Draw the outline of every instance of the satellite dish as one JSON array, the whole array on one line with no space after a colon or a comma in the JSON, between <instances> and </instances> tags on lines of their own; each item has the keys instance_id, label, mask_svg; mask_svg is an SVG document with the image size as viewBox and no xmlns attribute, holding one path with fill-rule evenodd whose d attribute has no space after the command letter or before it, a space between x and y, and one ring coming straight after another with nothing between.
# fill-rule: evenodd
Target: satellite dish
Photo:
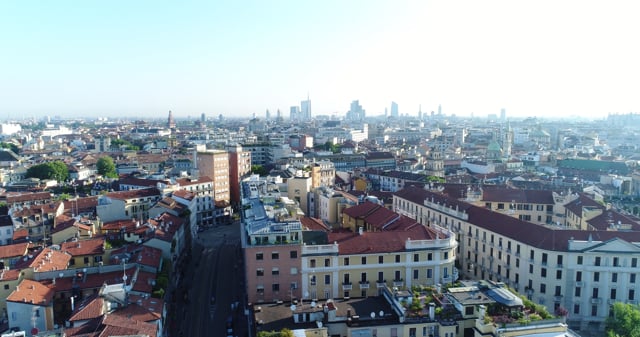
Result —
<instances>
[{"instance_id":1,"label":"satellite dish","mask_svg":"<svg viewBox=\"0 0 640 337\"><path fill-rule=\"evenodd\" d=\"M316 306L316 302L314 301L313 301L310 303L311 307L315 307Z\"/></svg>"},{"instance_id":2,"label":"satellite dish","mask_svg":"<svg viewBox=\"0 0 640 337\"><path fill-rule=\"evenodd\" d=\"M292 312L296 310L296 305L292 304L290 307L290 309Z\"/></svg>"},{"instance_id":3,"label":"satellite dish","mask_svg":"<svg viewBox=\"0 0 640 337\"><path fill-rule=\"evenodd\" d=\"M305 291L304 296L306 298L310 296L308 295L310 295L308 291Z\"/></svg>"},{"instance_id":4,"label":"satellite dish","mask_svg":"<svg viewBox=\"0 0 640 337\"><path fill-rule=\"evenodd\" d=\"M379 313L379 317L383 317L384 316L384 312L381 310Z\"/></svg>"},{"instance_id":5,"label":"satellite dish","mask_svg":"<svg viewBox=\"0 0 640 337\"><path fill-rule=\"evenodd\" d=\"M371 318L374 319L376 315L375 316L375 312L371 312L370 315Z\"/></svg>"}]
</instances>

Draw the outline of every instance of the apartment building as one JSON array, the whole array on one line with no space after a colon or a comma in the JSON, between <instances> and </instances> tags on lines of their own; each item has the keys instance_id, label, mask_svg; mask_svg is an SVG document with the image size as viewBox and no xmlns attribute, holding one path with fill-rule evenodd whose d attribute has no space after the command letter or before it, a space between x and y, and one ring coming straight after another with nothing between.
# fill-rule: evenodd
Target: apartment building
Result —
<instances>
[{"instance_id":1,"label":"apartment building","mask_svg":"<svg viewBox=\"0 0 640 337\"><path fill-rule=\"evenodd\" d=\"M228 146L227 149L229 152L229 169L230 179L229 177L230 199L231 203L235 206L239 205L241 199L240 182L251 174L251 169L252 161L251 152L243 150L242 146L237 145L235 146Z\"/></svg>"},{"instance_id":2,"label":"apartment building","mask_svg":"<svg viewBox=\"0 0 640 337\"><path fill-rule=\"evenodd\" d=\"M103 195L98 198L98 203L96 207L96 212L101 221L105 222L109 222L117 220L132 219L144 220L149 218L149 210L152 205L161 198L161 194L159 190L155 188L148 188L144 189L137 189L126 191L113 192Z\"/></svg>"},{"instance_id":3,"label":"apartment building","mask_svg":"<svg viewBox=\"0 0 640 337\"><path fill-rule=\"evenodd\" d=\"M333 163L327 160L322 160L311 164L312 189L320 186L329 187L333 187L335 182L335 167Z\"/></svg>"},{"instance_id":4,"label":"apartment building","mask_svg":"<svg viewBox=\"0 0 640 337\"><path fill-rule=\"evenodd\" d=\"M209 150L207 151L198 151L196 155L197 165L200 176L206 176L212 179L213 187L213 201L224 201L229 202L230 198L230 188L229 184L230 176L229 153L225 151L215 150Z\"/></svg>"},{"instance_id":5,"label":"apartment building","mask_svg":"<svg viewBox=\"0 0 640 337\"><path fill-rule=\"evenodd\" d=\"M634 231L567 229L561 226L535 224L470 204L442 194L415 187L408 187L394 194L394 210L429 226L440 225L456 233L459 244L457 255L462 274L469 278L500 281L525 294L530 300L545 305L552 313L559 305L569 310L568 324L577 329L604 329L604 322L609 314L609 306L616 301L638 303L637 289L638 261L640 257L640 232Z\"/></svg>"}]
</instances>

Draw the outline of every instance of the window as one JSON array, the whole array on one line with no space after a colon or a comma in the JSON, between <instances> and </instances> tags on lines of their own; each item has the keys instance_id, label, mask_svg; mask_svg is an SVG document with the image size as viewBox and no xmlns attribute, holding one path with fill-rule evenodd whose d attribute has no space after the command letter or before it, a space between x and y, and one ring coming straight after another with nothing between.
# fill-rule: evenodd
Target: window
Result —
<instances>
[{"instance_id":1,"label":"window","mask_svg":"<svg viewBox=\"0 0 640 337\"><path fill-rule=\"evenodd\" d=\"M396 263L400 263L400 255L395 255L395 261Z\"/></svg>"},{"instance_id":2,"label":"window","mask_svg":"<svg viewBox=\"0 0 640 337\"><path fill-rule=\"evenodd\" d=\"M597 316L597 305L592 305L591 314L593 316Z\"/></svg>"},{"instance_id":3,"label":"window","mask_svg":"<svg viewBox=\"0 0 640 337\"><path fill-rule=\"evenodd\" d=\"M576 287L574 293L575 297L580 297L581 295L581 287Z\"/></svg>"},{"instance_id":4,"label":"window","mask_svg":"<svg viewBox=\"0 0 640 337\"><path fill-rule=\"evenodd\" d=\"M448 252L444 252L444 258L446 261L449 257L448 258L449 253Z\"/></svg>"},{"instance_id":5,"label":"window","mask_svg":"<svg viewBox=\"0 0 640 337\"><path fill-rule=\"evenodd\" d=\"M610 290L610 299L615 300L616 298L616 289L614 288Z\"/></svg>"},{"instance_id":6,"label":"window","mask_svg":"<svg viewBox=\"0 0 640 337\"><path fill-rule=\"evenodd\" d=\"M294 259L297 258L297 251L290 251L290 258Z\"/></svg>"},{"instance_id":7,"label":"window","mask_svg":"<svg viewBox=\"0 0 640 337\"><path fill-rule=\"evenodd\" d=\"M331 275L325 275L324 278L324 284L327 285L331 284Z\"/></svg>"},{"instance_id":8,"label":"window","mask_svg":"<svg viewBox=\"0 0 640 337\"><path fill-rule=\"evenodd\" d=\"M293 290L298 288L297 282L291 282L290 285L290 289Z\"/></svg>"},{"instance_id":9,"label":"window","mask_svg":"<svg viewBox=\"0 0 640 337\"><path fill-rule=\"evenodd\" d=\"M600 276L599 272L594 272L593 278L594 282L599 282L599 276Z\"/></svg>"},{"instance_id":10,"label":"window","mask_svg":"<svg viewBox=\"0 0 640 337\"><path fill-rule=\"evenodd\" d=\"M619 259L618 257L614 257L613 260L613 265L614 267L618 267L620 266L619 263Z\"/></svg>"},{"instance_id":11,"label":"window","mask_svg":"<svg viewBox=\"0 0 640 337\"><path fill-rule=\"evenodd\" d=\"M414 254L413 258L414 262L419 262L419 254Z\"/></svg>"},{"instance_id":12,"label":"window","mask_svg":"<svg viewBox=\"0 0 640 337\"><path fill-rule=\"evenodd\" d=\"M612 273L612 283L616 283L617 282L618 274L616 273Z\"/></svg>"},{"instance_id":13,"label":"window","mask_svg":"<svg viewBox=\"0 0 640 337\"><path fill-rule=\"evenodd\" d=\"M532 274L533 274L533 266L531 263L529 266L529 273Z\"/></svg>"},{"instance_id":14,"label":"window","mask_svg":"<svg viewBox=\"0 0 640 337\"><path fill-rule=\"evenodd\" d=\"M544 284L540 284L540 293L544 294L545 292L546 294L546 284L542 283Z\"/></svg>"},{"instance_id":15,"label":"window","mask_svg":"<svg viewBox=\"0 0 640 337\"><path fill-rule=\"evenodd\" d=\"M350 258L346 257L344 259L344 265L347 266L349 265L349 259Z\"/></svg>"},{"instance_id":16,"label":"window","mask_svg":"<svg viewBox=\"0 0 640 337\"><path fill-rule=\"evenodd\" d=\"M324 266L326 267L330 267L330 258L329 260L328 258L324 260Z\"/></svg>"},{"instance_id":17,"label":"window","mask_svg":"<svg viewBox=\"0 0 640 337\"><path fill-rule=\"evenodd\" d=\"M634 300L635 298L635 291L634 289L630 289L628 293L628 300Z\"/></svg>"},{"instance_id":18,"label":"window","mask_svg":"<svg viewBox=\"0 0 640 337\"><path fill-rule=\"evenodd\" d=\"M8 290L9 289L9 285L7 284L5 284L4 287L5 290Z\"/></svg>"},{"instance_id":19,"label":"window","mask_svg":"<svg viewBox=\"0 0 640 337\"><path fill-rule=\"evenodd\" d=\"M398 337L398 333L397 328L390 328L390 337Z\"/></svg>"},{"instance_id":20,"label":"window","mask_svg":"<svg viewBox=\"0 0 640 337\"><path fill-rule=\"evenodd\" d=\"M577 256L577 263L578 265L582 265L583 263L583 256Z\"/></svg>"},{"instance_id":21,"label":"window","mask_svg":"<svg viewBox=\"0 0 640 337\"><path fill-rule=\"evenodd\" d=\"M432 278L433 276L433 274L432 276L433 272L431 268L428 268L427 271L427 278Z\"/></svg>"},{"instance_id":22,"label":"window","mask_svg":"<svg viewBox=\"0 0 640 337\"><path fill-rule=\"evenodd\" d=\"M315 268L316 266L316 260L314 259L310 259L310 268Z\"/></svg>"},{"instance_id":23,"label":"window","mask_svg":"<svg viewBox=\"0 0 640 337\"><path fill-rule=\"evenodd\" d=\"M400 271L395 271L394 275L395 274L394 282L395 281L400 281L402 280L400 276Z\"/></svg>"},{"instance_id":24,"label":"window","mask_svg":"<svg viewBox=\"0 0 640 337\"><path fill-rule=\"evenodd\" d=\"M541 277L546 278L547 276L547 269L545 268L541 268Z\"/></svg>"},{"instance_id":25,"label":"window","mask_svg":"<svg viewBox=\"0 0 640 337\"><path fill-rule=\"evenodd\" d=\"M256 272L256 276L264 276L264 269L257 269Z\"/></svg>"},{"instance_id":26,"label":"window","mask_svg":"<svg viewBox=\"0 0 640 337\"><path fill-rule=\"evenodd\" d=\"M384 262L384 258L383 256L379 256L378 258L378 262L379 264L383 264Z\"/></svg>"},{"instance_id":27,"label":"window","mask_svg":"<svg viewBox=\"0 0 640 337\"><path fill-rule=\"evenodd\" d=\"M630 274L630 283L635 283L636 281L636 274Z\"/></svg>"},{"instance_id":28,"label":"window","mask_svg":"<svg viewBox=\"0 0 640 337\"><path fill-rule=\"evenodd\" d=\"M427 255L427 259L428 261L432 261L433 257L433 254L432 253L428 253Z\"/></svg>"},{"instance_id":29,"label":"window","mask_svg":"<svg viewBox=\"0 0 640 337\"><path fill-rule=\"evenodd\" d=\"M576 274L576 281L578 282L582 281L582 273L581 271L577 271Z\"/></svg>"},{"instance_id":30,"label":"window","mask_svg":"<svg viewBox=\"0 0 640 337\"><path fill-rule=\"evenodd\" d=\"M256 260L263 260L263 253L256 253Z\"/></svg>"},{"instance_id":31,"label":"window","mask_svg":"<svg viewBox=\"0 0 640 337\"><path fill-rule=\"evenodd\" d=\"M533 262L535 255L535 254L534 250L530 250L530 260L532 260Z\"/></svg>"},{"instance_id":32,"label":"window","mask_svg":"<svg viewBox=\"0 0 640 337\"><path fill-rule=\"evenodd\" d=\"M419 277L419 271L418 269L414 269L413 272L413 279L418 279Z\"/></svg>"},{"instance_id":33,"label":"window","mask_svg":"<svg viewBox=\"0 0 640 337\"><path fill-rule=\"evenodd\" d=\"M592 294L592 298L598 298L599 292L599 288L595 287L594 289L593 287Z\"/></svg>"},{"instance_id":34,"label":"window","mask_svg":"<svg viewBox=\"0 0 640 337\"><path fill-rule=\"evenodd\" d=\"M561 296L561 286L557 286L556 285L555 290L554 296Z\"/></svg>"},{"instance_id":35,"label":"window","mask_svg":"<svg viewBox=\"0 0 640 337\"><path fill-rule=\"evenodd\" d=\"M632 258L631 261L631 267L635 267L633 268L637 267L637 263L638 259L636 258Z\"/></svg>"},{"instance_id":36,"label":"window","mask_svg":"<svg viewBox=\"0 0 640 337\"><path fill-rule=\"evenodd\" d=\"M69 265L71 266L75 265L75 259L73 258L72 257L69 261Z\"/></svg>"},{"instance_id":37,"label":"window","mask_svg":"<svg viewBox=\"0 0 640 337\"><path fill-rule=\"evenodd\" d=\"M279 253L277 252L272 252L271 256L272 260L278 260L279 258Z\"/></svg>"},{"instance_id":38,"label":"window","mask_svg":"<svg viewBox=\"0 0 640 337\"><path fill-rule=\"evenodd\" d=\"M279 268L275 268L275 266L272 270L272 275L274 276L278 276L279 274Z\"/></svg>"},{"instance_id":39,"label":"window","mask_svg":"<svg viewBox=\"0 0 640 337\"><path fill-rule=\"evenodd\" d=\"M558 279L558 280L562 279L562 270L557 270L556 273L556 279Z\"/></svg>"},{"instance_id":40,"label":"window","mask_svg":"<svg viewBox=\"0 0 640 337\"><path fill-rule=\"evenodd\" d=\"M578 304L574 304L574 311L573 309L574 314L579 314L580 312L580 305Z\"/></svg>"},{"instance_id":41,"label":"window","mask_svg":"<svg viewBox=\"0 0 640 337\"><path fill-rule=\"evenodd\" d=\"M90 259L89 257L85 257L83 258L84 264L88 264L90 260Z\"/></svg>"},{"instance_id":42,"label":"window","mask_svg":"<svg viewBox=\"0 0 640 337\"><path fill-rule=\"evenodd\" d=\"M272 284L272 291L275 292L279 292L279 290L280 288L278 283L274 283L276 284Z\"/></svg>"},{"instance_id":43,"label":"window","mask_svg":"<svg viewBox=\"0 0 640 337\"><path fill-rule=\"evenodd\" d=\"M542 264L545 265L547 264L548 255L547 253L543 253L542 256Z\"/></svg>"},{"instance_id":44,"label":"window","mask_svg":"<svg viewBox=\"0 0 640 337\"><path fill-rule=\"evenodd\" d=\"M595 266L600 266L601 264L601 257L595 257Z\"/></svg>"},{"instance_id":45,"label":"window","mask_svg":"<svg viewBox=\"0 0 640 337\"><path fill-rule=\"evenodd\" d=\"M310 278L310 282L311 286L315 286L316 284L316 276L314 275L313 274Z\"/></svg>"},{"instance_id":46,"label":"window","mask_svg":"<svg viewBox=\"0 0 640 337\"><path fill-rule=\"evenodd\" d=\"M290 270L290 274L293 275L297 275L298 271L299 270L295 267L292 267Z\"/></svg>"}]
</instances>

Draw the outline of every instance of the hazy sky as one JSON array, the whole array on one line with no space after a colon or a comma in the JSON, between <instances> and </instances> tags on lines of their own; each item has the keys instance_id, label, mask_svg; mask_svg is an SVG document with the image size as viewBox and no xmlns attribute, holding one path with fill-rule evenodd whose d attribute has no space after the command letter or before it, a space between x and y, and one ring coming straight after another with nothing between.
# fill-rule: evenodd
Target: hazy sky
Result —
<instances>
[{"instance_id":1,"label":"hazy sky","mask_svg":"<svg viewBox=\"0 0 640 337\"><path fill-rule=\"evenodd\" d=\"M506 107L508 116L604 116L610 112L640 112L640 1L376 1L372 0L304 1L92 1L20 1L0 1L0 119L50 115L71 116L120 116L165 117L169 109L178 117L206 115L247 116L280 109L288 117L289 108L310 95L313 114L345 114L351 101L357 98L370 115L380 114L395 100L401 114L416 114L421 103L423 112L435 111L440 103L445 114L485 116Z\"/></svg>"}]
</instances>

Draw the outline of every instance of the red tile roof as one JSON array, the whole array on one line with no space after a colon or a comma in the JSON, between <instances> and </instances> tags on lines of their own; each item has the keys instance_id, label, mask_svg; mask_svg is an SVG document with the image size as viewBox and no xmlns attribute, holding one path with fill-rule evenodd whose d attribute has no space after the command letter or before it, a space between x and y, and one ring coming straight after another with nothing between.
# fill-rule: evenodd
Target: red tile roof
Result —
<instances>
[{"instance_id":1,"label":"red tile roof","mask_svg":"<svg viewBox=\"0 0 640 337\"><path fill-rule=\"evenodd\" d=\"M143 189L138 189L126 191L122 191L107 193L106 196L114 199L125 200L137 198L151 197L156 196L160 196L159 190L155 188L147 188Z\"/></svg>"},{"instance_id":2,"label":"red tile roof","mask_svg":"<svg viewBox=\"0 0 640 337\"><path fill-rule=\"evenodd\" d=\"M21 274L21 270L15 269L8 270L4 269L0 271L0 281L10 281L17 280Z\"/></svg>"},{"instance_id":3,"label":"red tile roof","mask_svg":"<svg viewBox=\"0 0 640 337\"><path fill-rule=\"evenodd\" d=\"M328 231L331 229L325 225L322 221L323 220L315 218L307 217L306 216L299 219L302 225L305 230L322 231Z\"/></svg>"},{"instance_id":4,"label":"red tile roof","mask_svg":"<svg viewBox=\"0 0 640 337\"><path fill-rule=\"evenodd\" d=\"M79 303L77 303L74 312L72 312L70 318L67 320L71 322L87 320L95 318L100 317L104 314L104 300L97 293L86 298Z\"/></svg>"},{"instance_id":5,"label":"red tile roof","mask_svg":"<svg viewBox=\"0 0 640 337\"><path fill-rule=\"evenodd\" d=\"M59 270L63 270L67 269L68 264L72 256L66 253L48 248L44 248L33 259L29 261L28 267L33 268L35 272L42 272Z\"/></svg>"},{"instance_id":6,"label":"red tile roof","mask_svg":"<svg viewBox=\"0 0 640 337\"><path fill-rule=\"evenodd\" d=\"M53 303L54 290L45 285L35 281L27 279L23 279L15 290L7 297L7 301L15 302L30 303L36 305L46 306L54 304Z\"/></svg>"},{"instance_id":7,"label":"red tile roof","mask_svg":"<svg viewBox=\"0 0 640 337\"><path fill-rule=\"evenodd\" d=\"M95 238L86 240L80 240L76 242L65 242L61 244L61 251L69 253L73 257L79 256L92 255L99 255L104 254L104 249L105 239L106 238L102 237Z\"/></svg>"},{"instance_id":8,"label":"red tile roof","mask_svg":"<svg viewBox=\"0 0 640 337\"><path fill-rule=\"evenodd\" d=\"M20 243L18 244L4 245L0 246L0 259L20 257L21 256L26 256L29 245L28 243Z\"/></svg>"},{"instance_id":9,"label":"red tile roof","mask_svg":"<svg viewBox=\"0 0 640 337\"><path fill-rule=\"evenodd\" d=\"M335 242L339 244L339 255L366 254L385 253L400 252L405 251L405 243L408 239L415 240L428 240L435 239L435 234L431 229L414 222L414 226L409 227L404 230L395 231L365 232L361 235L357 233L347 232L343 231L339 232L334 231L328 234L328 240L330 243Z\"/></svg>"},{"instance_id":10,"label":"red tile roof","mask_svg":"<svg viewBox=\"0 0 640 337\"><path fill-rule=\"evenodd\" d=\"M157 329L157 325L115 315L104 315L102 322L104 328L102 332L99 336L101 337L118 336L141 335L147 335L150 337L156 337L158 332Z\"/></svg>"}]
</instances>

